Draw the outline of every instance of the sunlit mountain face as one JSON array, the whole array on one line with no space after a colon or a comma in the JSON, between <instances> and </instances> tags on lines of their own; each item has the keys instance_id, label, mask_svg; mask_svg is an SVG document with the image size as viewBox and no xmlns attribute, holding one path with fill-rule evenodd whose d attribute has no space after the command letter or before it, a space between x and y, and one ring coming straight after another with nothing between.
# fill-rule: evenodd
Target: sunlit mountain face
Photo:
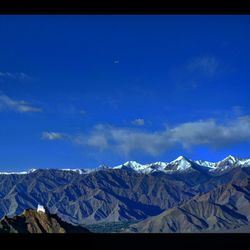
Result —
<instances>
[{"instance_id":1,"label":"sunlit mountain face","mask_svg":"<svg viewBox=\"0 0 250 250\"><path fill-rule=\"evenodd\" d=\"M1 51L0 68L0 216L21 216L24 211L36 208L39 203L46 208L49 214L55 214L67 223L89 227L90 231L111 230L133 232L175 232L218 231L248 228L249 212L249 190L248 185L250 157L248 150L250 146L250 106L249 102L250 84L250 16L244 15L233 16L229 15L49 15L1 15L0 19Z\"/></svg>"},{"instance_id":2,"label":"sunlit mountain face","mask_svg":"<svg viewBox=\"0 0 250 250\"><path fill-rule=\"evenodd\" d=\"M250 170L250 160L231 156L214 163L201 160L195 161L182 156L170 162L159 162L141 165L133 160L114 167L102 166L92 169L35 169L25 172L0 172L1 193L0 212L1 217L11 217L22 214L26 209L35 209L40 203L49 214L56 214L65 222L86 228L95 232L118 230L119 226L121 231L132 232L205 232L213 230L218 232L248 226L249 210L249 194L248 186ZM192 219L188 219L190 212L194 213ZM215 216L217 220L211 220L211 216ZM197 225L195 220L201 221ZM169 225L174 223L174 227ZM225 221L221 224L220 220Z\"/></svg>"}]
</instances>

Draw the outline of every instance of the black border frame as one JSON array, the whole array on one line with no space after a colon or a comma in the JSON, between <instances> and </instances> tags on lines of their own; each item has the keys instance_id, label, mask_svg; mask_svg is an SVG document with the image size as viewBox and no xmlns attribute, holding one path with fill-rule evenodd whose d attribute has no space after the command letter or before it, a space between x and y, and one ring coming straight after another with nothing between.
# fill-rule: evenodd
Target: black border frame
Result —
<instances>
[{"instance_id":1,"label":"black border frame","mask_svg":"<svg viewBox=\"0 0 250 250\"><path fill-rule=\"evenodd\" d=\"M212 250L233 248L234 249L246 248L250 239L250 234L204 234L199 234L76 234L56 235L58 234L48 235L20 234L16 235L12 234L4 234L0 235L0 242L9 248L13 246L16 248L33 249L35 248L42 249L54 248L59 249L139 249L186 249L208 249ZM250 14L250 5L248 0L219 0L215 1L193 0L177 0L173 1L159 0L84 0L25 0L5 0L0 2L0 14L55 14L59 15L64 14L136 14L199 14Z\"/></svg>"},{"instance_id":2,"label":"black border frame","mask_svg":"<svg viewBox=\"0 0 250 250\"><path fill-rule=\"evenodd\" d=\"M181 0L105 0L33 0L0 0L0 14L250 14L250 5L249 0Z\"/></svg>"}]
</instances>

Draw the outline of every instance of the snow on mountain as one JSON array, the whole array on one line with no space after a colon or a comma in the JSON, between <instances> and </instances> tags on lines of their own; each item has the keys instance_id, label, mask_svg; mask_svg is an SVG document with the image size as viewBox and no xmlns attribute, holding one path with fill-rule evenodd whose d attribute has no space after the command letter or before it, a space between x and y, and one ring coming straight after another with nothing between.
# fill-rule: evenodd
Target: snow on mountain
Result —
<instances>
[{"instance_id":1,"label":"snow on mountain","mask_svg":"<svg viewBox=\"0 0 250 250\"><path fill-rule=\"evenodd\" d=\"M129 169L135 171L139 173L148 174L155 172L162 172L169 173L190 171L194 169L193 166L195 165L196 169L200 167L204 167L208 169L209 172L222 172L229 169L237 167L250 167L250 159L244 159L238 158L230 155L222 160L217 162L213 162L201 160L197 160L193 161L183 156L180 156L174 160L170 162L156 162L148 164L141 164L135 161L128 161L123 164L114 167L110 167L106 165L101 165L97 168L85 169L60 169L63 171L71 171L75 172L79 174L86 174L97 171L101 170L112 169ZM15 172L0 172L0 175L9 175L13 174L22 175L29 174L38 170L36 169L30 169L29 171Z\"/></svg>"},{"instance_id":2,"label":"snow on mountain","mask_svg":"<svg viewBox=\"0 0 250 250\"><path fill-rule=\"evenodd\" d=\"M86 174L97 171L103 169L108 169L103 167L103 166L101 166L97 168L93 168L77 169L62 169L62 171L69 171L74 172L80 174Z\"/></svg>"},{"instance_id":3,"label":"snow on mountain","mask_svg":"<svg viewBox=\"0 0 250 250\"><path fill-rule=\"evenodd\" d=\"M136 162L137 161L128 161L124 163L124 164L113 167L113 169L119 169L128 168L137 172L144 173L148 173L152 171L152 170L148 164L144 165Z\"/></svg>"},{"instance_id":4,"label":"snow on mountain","mask_svg":"<svg viewBox=\"0 0 250 250\"><path fill-rule=\"evenodd\" d=\"M212 169L216 168L216 163L207 161L199 160L194 161L195 163L201 166L202 166Z\"/></svg>"},{"instance_id":5,"label":"snow on mountain","mask_svg":"<svg viewBox=\"0 0 250 250\"><path fill-rule=\"evenodd\" d=\"M223 160L218 162L217 164L232 164L236 163L239 159L239 158L234 157L230 155L228 156L224 159Z\"/></svg>"},{"instance_id":6,"label":"snow on mountain","mask_svg":"<svg viewBox=\"0 0 250 250\"><path fill-rule=\"evenodd\" d=\"M250 159L242 159L238 161L237 164L238 165L242 167L246 167L250 166Z\"/></svg>"},{"instance_id":7,"label":"snow on mountain","mask_svg":"<svg viewBox=\"0 0 250 250\"><path fill-rule=\"evenodd\" d=\"M198 165L210 168L209 171L214 172L222 172L226 170L231 169L235 167L246 167L250 166L250 159L243 159L235 157L231 155L228 156L222 160L217 162L211 162L199 160L195 161Z\"/></svg>"},{"instance_id":8,"label":"snow on mountain","mask_svg":"<svg viewBox=\"0 0 250 250\"><path fill-rule=\"evenodd\" d=\"M100 165L98 166L100 167L96 168L96 170L101 169L110 169L110 167L106 165L102 164Z\"/></svg>"},{"instance_id":9,"label":"snow on mountain","mask_svg":"<svg viewBox=\"0 0 250 250\"><path fill-rule=\"evenodd\" d=\"M22 172L0 172L0 175L7 175L16 174L21 175L29 173L25 171Z\"/></svg>"},{"instance_id":10,"label":"snow on mountain","mask_svg":"<svg viewBox=\"0 0 250 250\"><path fill-rule=\"evenodd\" d=\"M230 155L228 156L224 159L216 163L214 171L217 171L222 172L226 170L233 169L231 168L237 167L237 164L238 158L233 157L233 156Z\"/></svg>"},{"instance_id":11,"label":"snow on mountain","mask_svg":"<svg viewBox=\"0 0 250 250\"><path fill-rule=\"evenodd\" d=\"M0 172L0 175L12 175L10 174L23 175L28 174L36 171L38 169L31 169L27 171L15 172Z\"/></svg>"},{"instance_id":12,"label":"snow on mountain","mask_svg":"<svg viewBox=\"0 0 250 250\"><path fill-rule=\"evenodd\" d=\"M165 172L181 171L185 171L191 167L191 161L182 156L181 156L176 159L176 160L169 162L171 163L165 162L158 162L147 164L141 164L135 161L129 161L115 167L112 169L117 169L128 168L141 173L150 173L158 171Z\"/></svg>"},{"instance_id":13,"label":"snow on mountain","mask_svg":"<svg viewBox=\"0 0 250 250\"><path fill-rule=\"evenodd\" d=\"M185 171L191 168L192 164L191 160L189 160L185 157L183 156L179 156L178 158L172 161L168 164L167 163L166 170L170 169L178 171Z\"/></svg>"},{"instance_id":14,"label":"snow on mountain","mask_svg":"<svg viewBox=\"0 0 250 250\"><path fill-rule=\"evenodd\" d=\"M162 168L166 167L168 163L164 162L154 162L156 163L147 164L150 166L155 166L162 167Z\"/></svg>"},{"instance_id":15,"label":"snow on mountain","mask_svg":"<svg viewBox=\"0 0 250 250\"><path fill-rule=\"evenodd\" d=\"M213 162L200 160L193 161L183 156L180 156L174 160L168 163L169 162L158 162L147 164L141 164L135 161L128 161L123 164L115 167L112 169L116 169L129 168L140 173L150 173L154 172L159 171L167 173L173 173L177 171L179 172L190 171L193 169L192 167L195 162L198 166L206 167L209 171L213 172L214 171L219 171L219 172L236 167L250 167L250 159L242 159L229 155L229 156L222 160L217 162Z\"/></svg>"},{"instance_id":16,"label":"snow on mountain","mask_svg":"<svg viewBox=\"0 0 250 250\"><path fill-rule=\"evenodd\" d=\"M100 165L100 166L96 168L92 168L76 169L61 169L64 171L70 171L75 172L79 174L86 174L100 170L109 169L110 169L110 167L106 165L102 165L104 164Z\"/></svg>"},{"instance_id":17,"label":"snow on mountain","mask_svg":"<svg viewBox=\"0 0 250 250\"><path fill-rule=\"evenodd\" d=\"M26 172L28 173L32 173L38 170L36 169L31 169Z\"/></svg>"},{"instance_id":18,"label":"snow on mountain","mask_svg":"<svg viewBox=\"0 0 250 250\"><path fill-rule=\"evenodd\" d=\"M64 171L70 171L75 172L79 174L83 174L86 173L87 169L82 170L84 169L61 169Z\"/></svg>"},{"instance_id":19,"label":"snow on mountain","mask_svg":"<svg viewBox=\"0 0 250 250\"><path fill-rule=\"evenodd\" d=\"M149 164L148 163L148 167L152 170L150 171L153 172L160 171L165 172L165 168L166 168L168 163L162 162L157 162Z\"/></svg>"}]
</instances>

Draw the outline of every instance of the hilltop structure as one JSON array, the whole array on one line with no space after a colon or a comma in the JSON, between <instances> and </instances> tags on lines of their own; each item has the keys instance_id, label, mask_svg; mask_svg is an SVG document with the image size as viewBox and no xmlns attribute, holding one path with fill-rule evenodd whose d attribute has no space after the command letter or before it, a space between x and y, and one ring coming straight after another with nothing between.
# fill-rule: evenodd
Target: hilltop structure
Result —
<instances>
[{"instance_id":1,"label":"hilltop structure","mask_svg":"<svg viewBox=\"0 0 250 250\"><path fill-rule=\"evenodd\" d=\"M39 204L38 203L37 212L40 212L45 213L46 212L44 206L43 206Z\"/></svg>"}]
</instances>

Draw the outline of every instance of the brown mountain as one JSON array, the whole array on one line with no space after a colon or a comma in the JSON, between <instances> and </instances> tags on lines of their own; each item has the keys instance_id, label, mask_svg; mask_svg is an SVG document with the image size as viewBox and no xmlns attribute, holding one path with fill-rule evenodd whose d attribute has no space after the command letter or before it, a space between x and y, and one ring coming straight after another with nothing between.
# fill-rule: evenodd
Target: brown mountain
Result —
<instances>
[{"instance_id":1,"label":"brown mountain","mask_svg":"<svg viewBox=\"0 0 250 250\"><path fill-rule=\"evenodd\" d=\"M181 205L188 200L213 190L222 185L228 184L235 180L241 180L250 176L250 159L243 159L229 156L224 159L216 163L204 161L193 161L184 157L179 157L175 160L169 163L159 162L144 165L131 161L113 168L103 167L96 169L89 170L79 169L70 170L52 169L45 169L31 170L27 172L16 173L0 172L0 219L6 215L10 217L22 213L25 209L32 208L36 208L38 204L43 204L48 210L50 214L56 214L63 220L69 223L84 225L104 223L140 221L144 220L152 216L159 216L162 212Z\"/></svg>"},{"instance_id":2,"label":"brown mountain","mask_svg":"<svg viewBox=\"0 0 250 250\"><path fill-rule=\"evenodd\" d=\"M242 227L244 229L249 228L250 222L250 178L246 178L243 180L235 181L225 185L222 185L212 191L206 193L201 195L197 195L178 206L166 210L158 216L151 217L138 223L131 225L128 231L131 232L140 232L144 233L151 232L175 233L204 232L240 232Z\"/></svg>"},{"instance_id":3,"label":"brown mountain","mask_svg":"<svg viewBox=\"0 0 250 250\"><path fill-rule=\"evenodd\" d=\"M104 222L124 221L135 220L143 220L151 216L158 215L167 209L171 208L180 204L198 194L207 192L212 190L219 185L228 183L233 179L241 179L250 175L250 168L235 168L228 172L215 176L209 173L193 169L192 171L176 173L165 173L157 172L150 174L139 173L122 169L113 169L101 170L85 174L80 174L72 171L52 170L40 170L24 175L0 175L0 219L5 215L12 216L19 214L27 208L36 208L38 204L44 204L48 209L51 214L55 213L67 222L77 224L90 224Z\"/></svg>"},{"instance_id":4,"label":"brown mountain","mask_svg":"<svg viewBox=\"0 0 250 250\"><path fill-rule=\"evenodd\" d=\"M0 222L0 233L89 233L90 231L82 227L72 225L63 221L55 214L51 214L35 211L37 210L27 209L21 215L15 216L11 218L5 216Z\"/></svg>"}]
</instances>

